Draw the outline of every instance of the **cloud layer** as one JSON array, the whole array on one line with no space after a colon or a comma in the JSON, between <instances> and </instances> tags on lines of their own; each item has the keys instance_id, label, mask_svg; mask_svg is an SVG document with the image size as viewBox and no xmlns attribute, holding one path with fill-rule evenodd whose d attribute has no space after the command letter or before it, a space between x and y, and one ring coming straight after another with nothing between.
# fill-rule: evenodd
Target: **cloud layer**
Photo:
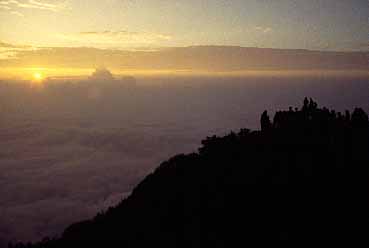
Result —
<instances>
[{"instance_id":1,"label":"cloud layer","mask_svg":"<svg viewBox=\"0 0 369 248\"><path fill-rule=\"evenodd\" d=\"M177 77L156 77L137 80L136 85L131 78L114 78L105 70L100 69L89 79L81 81L47 80L42 87L25 82L4 81L0 82L0 214L0 248L11 239L32 240L59 233L70 223L93 216L99 211L120 201L132 188L139 181L162 161L177 153L187 153L197 148L202 138L210 135L223 133L245 127L258 128L259 114L266 108L286 109L290 106L299 106L304 96L311 96L321 104L341 111L359 106L369 111L369 92L368 79L346 78L339 79L327 78L274 78Z\"/></svg>"}]
</instances>

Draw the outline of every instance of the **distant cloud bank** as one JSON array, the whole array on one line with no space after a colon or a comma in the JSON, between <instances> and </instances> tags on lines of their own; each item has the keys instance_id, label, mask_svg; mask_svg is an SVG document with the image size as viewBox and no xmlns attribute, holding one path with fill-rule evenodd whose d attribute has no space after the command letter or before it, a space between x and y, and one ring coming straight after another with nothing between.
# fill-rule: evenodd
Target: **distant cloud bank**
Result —
<instances>
[{"instance_id":1,"label":"distant cloud bank","mask_svg":"<svg viewBox=\"0 0 369 248\"><path fill-rule=\"evenodd\" d=\"M266 70L359 70L365 71L369 69L369 52L337 52L283 49L251 48L232 46L199 46L155 49L151 50L125 50L111 49L54 47L33 49L25 46L16 46L6 43L0 43L0 51L3 55L0 60L0 67L52 67L57 68L61 67L76 68L95 68L102 64L110 68L122 70L176 70L222 72L229 71ZM113 32L109 31L101 32L82 32L79 36L108 36L106 37L140 35L126 31ZM7 52L12 52L12 56L6 57ZM263 32L270 32L267 28Z\"/></svg>"}]
</instances>

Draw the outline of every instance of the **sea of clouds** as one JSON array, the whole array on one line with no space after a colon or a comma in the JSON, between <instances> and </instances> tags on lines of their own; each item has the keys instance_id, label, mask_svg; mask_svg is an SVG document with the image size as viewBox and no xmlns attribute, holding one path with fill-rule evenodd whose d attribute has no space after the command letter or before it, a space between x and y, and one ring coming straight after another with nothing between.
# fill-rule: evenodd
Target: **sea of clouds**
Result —
<instances>
[{"instance_id":1,"label":"sea of clouds","mask_svg":"<svg viewBox=\"0 0 369 248\"><path fill-rule=\"evenodd\" d=\"M258 128L259 115L265 108L271 112L291 106L300 106L304 96L313 97L321 105L334 108L341 111L359 106L369 111L369 79L364 77L262 77L163 76L114 78L111 74L104 72L85 79L48 79L42 84L24 81L0 80L0 247L5 246L9 240L35 241L43 237L59 235L65 227L74 222L92 217L98 212L117 203L125 197L140 180L163 161L178 153L188 153L196 150L203 138L215 134L220 135L242 128Z\"/></svg>"}]
</instances>

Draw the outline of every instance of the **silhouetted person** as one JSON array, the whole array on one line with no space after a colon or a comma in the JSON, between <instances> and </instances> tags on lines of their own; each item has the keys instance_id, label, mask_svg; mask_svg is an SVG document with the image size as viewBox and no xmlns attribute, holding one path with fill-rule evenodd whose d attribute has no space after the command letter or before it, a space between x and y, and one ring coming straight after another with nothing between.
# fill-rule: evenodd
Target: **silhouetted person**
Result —
<instances>
[{"instance_id":1,"label":"silhouetted person","mask_svg":"<svg viewBox=\"0 0 369 248\"><path fill-rule=\"evenodd\" d=\"M261 124L261 130L264 131L270 130L272 126L270 119L268 115L267 111L264 111L262 115L261 116L260 122Z\"/></svg>"},{"instance_id":2,"label":"silhouetted person","mask_svg":"<svg viewBox=\"0 0 369 248\"><path fill-rule=\"evenodd\" d=\"M305 112L308 110L309 106L309 101L307 97L305 97L303 103L302 111Z\"/></svg>"}]
</instances>

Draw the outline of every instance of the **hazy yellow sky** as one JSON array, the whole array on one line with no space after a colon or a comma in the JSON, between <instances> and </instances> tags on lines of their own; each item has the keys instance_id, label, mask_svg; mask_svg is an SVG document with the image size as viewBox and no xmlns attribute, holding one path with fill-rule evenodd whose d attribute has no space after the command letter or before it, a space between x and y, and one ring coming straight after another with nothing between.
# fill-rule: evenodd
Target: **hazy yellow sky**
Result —
<instances>
[{"instance_id":1,"label":"hazy yellow sky","mask_svg":"<svg viewBox=\"0 0 369 248\"><path fill-rule=\"evenodd\" d=\"M162 0L107 0L103 1L93 0L0 0L0 64L3 77L5 71L17 74L20 68L37 68L41 67L54 68L67 68L64 72L86 70L101 65L112 66L116 69L128 69L117 60L129 61L129 70L135 63L135 69L147 69L149 63L157 63L150 58L150 51L170 47L205 46L209 45L276 48L287 49L305 49L327 51L368 51L369 3L365 0L278 0L188 0L184 1ZM144 50L147 54L137 53L123 54L120 50ZM174 69L168 61L165 67L153 68L159 70ZM177 66L177 69L188 69L188 66ZM91 50L84 50L80 47L96 48ZM182 55L172 55L171 59ZM67 50L74 47L79 50ZM136 63L145 63L141 67ZM113 57L111 62L107 57Z\"/></svg>"}]
</instances>

